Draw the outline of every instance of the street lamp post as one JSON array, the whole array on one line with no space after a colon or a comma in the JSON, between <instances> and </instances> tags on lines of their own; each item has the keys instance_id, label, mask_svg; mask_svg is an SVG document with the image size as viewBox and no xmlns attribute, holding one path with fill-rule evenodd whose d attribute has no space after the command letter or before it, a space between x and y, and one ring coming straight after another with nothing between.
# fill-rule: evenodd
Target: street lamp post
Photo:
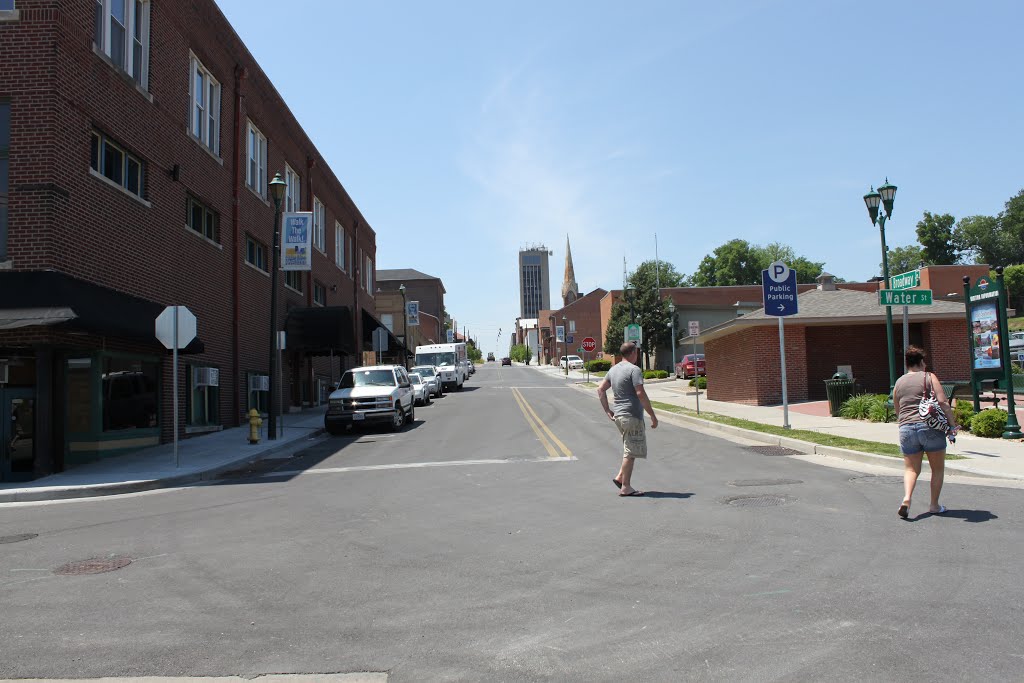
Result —
<instances>
[{"instance_id":1,"label":"street lamp post","mask_svg":"<svg viewBox=\"0 0 1024 683\"><path fill-rule=\"evenodd\" d=\"M676 370L676 345L675 322L675 306L673 301L670 301L668 307L670 314L670 319L671 339L670 343L672 352L672 364L671 373L674 377ZM694 359L696 369L696 358L695 361Z\"/></svg>"},{"instance_id":2,"label":"street lamp post","mask_svg":"<svg viewBox=\"0 0 1024 683\"><path fill-rule=\"evenodd\" d=\"M551 343L550 350L549 363L557 354L557 345L555 325L555 318L553 314L548 316L549 320L549 339Z\"/></svg>"},{"instance_id":3,"label":"street lamp post","mask_svg":"<svg viewBox=\"0 0 1024 683\"><path fill-rule=\"evenodd\" d=\"M408 316L406 298L406 289L404 283L400 285L399 290L403 299L403 367L408 368L408 359L407 355L408 347Z\"/></svg>"},{"instance_id":4,"label":"street lamp post","mask_svg":"<svg viewBox=\"0 0 1024 683\"><path fill-rule=\"evenodd\" d=\"M269 354L268 416L269 420L267 436L269 440L277 440L277 406L276 395L278 336L277 323L277 288L279 264L280 236L280 209L287 185L277 172L269 184L270 191L274 204L274 222L271 261L270 341Z\"/></svg>"},{"instance_id":5,"label":"street lamp post","mask_svg":"<svg viewBox=\"0 0 1024 683\"><path fill-rule=\"evenodd\" d=\"M634 289L627 287L624 291L624 295L626 298L629 305L630 311L631 321L634 325L636 323L636 319L634 307L633 297Z\"/></svg>"},{"instance_id":6,"label":"street lamp post","mask_svg":"<svg viewBox=\"0 0 1024 683\"><path fill-rule=\"evenodd\" d=\"M567 320L566 316L562 316L563 328L563 354L565 358L565 374L567 378L568 376L569 363L568 356L568 351L567 347L568 343L568 332L566 324Z\"/></svg>"},{"instance_id":7,"label":"street lamp post","mask_svg":"<svg viewBox=\"0 0 1024 683\"><path fill-rule=\"evenodd\" d=\"M870 192L864 196L864 201L867 207L872 223L878 225L880 231L883 266L884 289L890 287L888 256L885 238L885 223L890 218L893 208L894 196L898 187L890 184L886 178L885 183L876 190L872 187ZM894 353L894 343L891 306L886 306L886 328L887 338L890 398L896 381L896 373ZM884 207L884 212L879 210L880 204Z\"/></svg>"}]
</instances>

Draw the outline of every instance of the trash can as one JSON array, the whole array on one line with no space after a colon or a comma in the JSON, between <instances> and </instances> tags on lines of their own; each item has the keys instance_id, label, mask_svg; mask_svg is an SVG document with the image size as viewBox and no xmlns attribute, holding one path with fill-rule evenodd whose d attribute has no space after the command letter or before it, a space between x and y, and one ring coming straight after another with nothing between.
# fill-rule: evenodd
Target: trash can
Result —
<instances>
[{"instance_id":1,"label":"trash can","mask_svg":"<svg viewBox=\"0 0 1024 683\"><path fill-rule=\"evenodd\" d=\"M830 379L824 380L826 387L826 392L829 403L830 413L832 417L838 417L843 403L853 396L854 382L844 373L838 372Z\"/></svg>"}]
</instances>

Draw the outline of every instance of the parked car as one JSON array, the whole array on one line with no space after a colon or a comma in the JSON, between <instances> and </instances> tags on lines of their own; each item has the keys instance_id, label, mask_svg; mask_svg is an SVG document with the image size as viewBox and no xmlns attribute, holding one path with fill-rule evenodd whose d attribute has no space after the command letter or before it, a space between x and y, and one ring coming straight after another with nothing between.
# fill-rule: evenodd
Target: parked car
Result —
<instances>
[{"instance_id":1,"label":"parked car","mask_svg":"<svg viewBox=\"0 0 1024 683\"><path fill-rule=\"evenodd\" d=\"M1024 352L1024 331L1020 332L1010 332L1010 339L1008 347L1011 351L1020 352Z\"/></svg>"},{"instance_id":2,"label":"parked car","mask_svg":"<svg viewBox=\"0 0 1024 683\"><path fill-rule=\"evenodd\" d=\"M467 359L466 364L467 362L467 370L469 375L474 375L476 370L475 366L475 362L471 359Z\"/></svg>"},{"instance_id":3,"label":"parked car","mask_svg":"<svg viewBox=\"0 0 1024 683\"><path fill-rule=\"evenodd\" d=\"M493 352L491 352L487 354L486 360L487 362L491 362L495 361L495 357Z\"/></svg>"},{"instance_id":4,"label":"parked car","mask_svg":"<svg viewBox=\"0 0 1024 683\"><path fill-rule=\"evenodd\" d=\"M501 361L501 365L504 366L511 366L512 364L510 357L503 357Z\"/></svg>"},{"instance_id":5,"label":"parked car","mask_svg":"<svg viewBox=\"0 0 1024 683\"><path fill-rule=\"evenodd\" d=\"M675 377L690 378L698 375L702 376L706 376L705 358L703 354L688 354L675 364Z\"/></svg>"},{"instance_id":6,"label":"parked car","mask_svg":"<svg viewBox=\"0 0 1024 683\"><path fill-rule=\"evenodd\" d=\"M411 371L409 377L414 393L414 401L415 405L429 405L431 401L430 389L420 374Z\"/></svg>"},{"instance_id":7,"label":"parked car","mask_svg":"<svg viewBox=\"0 0 1024 683\"><path fill-rule=\"evenodd\" d=\"M429 365L419 365L413 367L409 372L419 374L425 383L430 387L429 391L431 396L435 397L439 397L443 396L443 384L438 370L435 366Z\"/></svg>"},{"instance_id":8,"label":"parked car","mask_svg":"<svg viewBox=\"0 0 1024 683\"><path fill-rule=\"evenodd\" d=\"M562 356L560 360L560 366L564 369L568 363L569 369L583 369L584 365L582 358L575 355L569 355L568 357Z\"/></svg>"},{"instance_id":9,"label":"parked car","mask_svg":"<svg viewBox=\"0 0 1024 683\"><path fill-rule=\"evenodd\" d=\"M402 366L394 365L357 367L346 371L342 377L337 390L330 394L328 408L325 418L325 429L332 435L338 434L355 425L372 424L387 424L393 432L400 430L404 424L413 422L415 418L414 391L408 373Z\"/></svg>"}]
</instances>

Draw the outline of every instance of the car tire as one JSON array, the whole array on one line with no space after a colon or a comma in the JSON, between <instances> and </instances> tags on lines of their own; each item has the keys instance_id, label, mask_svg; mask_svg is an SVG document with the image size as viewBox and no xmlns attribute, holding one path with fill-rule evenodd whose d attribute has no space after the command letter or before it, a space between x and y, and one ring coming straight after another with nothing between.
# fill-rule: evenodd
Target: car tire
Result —
<instances>
[{"instance_id":1,"label":"car tire","mask_svg":"<svg viewBox=\"0 0 1024 683\"><path fill-rule=\"evenodd\" d=\"M396 407L390 426L390 431L397 432L401 430L406 421L405 414L400 407Z\"/></svg>"},{"instance_id":2,"label":"car tire","mask_svg":"<svg viewBox=\"0 0 1024 683\"><path fill-rule=\"evenodd\" d=\"M431 403L431 396L428 394L425 399L424 404L424 405L429 406Z\"/></svg>"},{"instance_id":3,"label":"car tire","mask_svg":"<svg viewBox=\"0 0 1024 683\"><path fill-rule=\"evenodd\" d=\"M406 424L413 424L415 421L415 405L410 405L410 409L406 415L405 420L406 418Z\"/></svg>"},{"instance_id":4,"label":"car tire","mask_svg":"<svg viewBox=\"0 0 1024 683\"><path fill-rule=\"evenodd\" d=\"M344 433L343 428L339 428L334 426L327 426L326 429L327 433L331 436L338 436Z\"/></svg>"}]
</instances>

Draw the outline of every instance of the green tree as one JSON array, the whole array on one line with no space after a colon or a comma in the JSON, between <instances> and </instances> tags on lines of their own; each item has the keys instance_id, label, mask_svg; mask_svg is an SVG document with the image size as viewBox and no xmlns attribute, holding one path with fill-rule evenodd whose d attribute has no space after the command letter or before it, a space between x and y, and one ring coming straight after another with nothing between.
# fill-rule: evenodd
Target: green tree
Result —
<instances>
[{"instance_id":1,"label":"green tree","mask_svg":"<svg viewBox=\"0 0 1024 683\"><path fill-rule=\"evenodd\" d=\"M604 337L604 346L603 351L607 354L618 354L620 347L624 341L624 328L631 322L629 306L624 302L618 302L613 306L612 311Z\"/></svg>"},{"instance_id":2,"label":"green tree","mask_svg":"<svg viewBox=\"0 0 1024 683\"><path fill-rule=\"evenodd\" d=\"M517 362L528 363L532 356L532 351L527 344L515 344L510 347L509 358L512 360Z\"/></svg>"},{"instance_id":3,"label":"green tree","mask_svg":"<svg viewBox=\"0 0 1024 683\"><path fill-rule=\"evenodd\" d=\"M791 246L775 242L764 246L752 246L751 251L757 261L758 278L755 282L746 284L760 284L760 271L766 270L771 263L781 260L797 273L797 281L801 284L812 284L823 271L825 262L814 262L804 257L796 255Z\"/></svg>"},{"instance_id":4,"label":"green tree","mask_svg":"<svg viewBox=\"0 0 1024 683\"><path fill-rule=\"evenodd\" d=\"M928 264L943 265L951 265L959 262L959 254L954 240L953 233L955 218L950 214L935 214L925 211L921 220L917 223L916 230L918 241L924 251L924 259Z\"/></svg>"},{"instance_id":5,"label":"green tree","mask_svg":"<svg viewBox=\"0 0 1024 683\"><path fill-rule=\"evenodd\" d=\"M745 239L733 239L718 247L701 261L693 278L694 285L700 287L754 284L760 282L761 269L760 256Z\"/></svg>"},{"instance_id":6,"label":"green tree","mask_svg":"<svg viewBox=\"0 0 1024 683\"><path fill-rule=\"evenodd\" d=\"M662 298L655 279L656 265L654 261L644 261L629 275L628 282L632 292L632 302L637 324L641 326L643 333L641 348L645 361L645 367L650 367L650 354L660 346L669 346L670 340L668 298ZM666 265L672 275L671 282L681 282L683 278L670 264L662 263L661 274L665 277ZM662 287L668 286L663 278L660 283Z\"/></svg>"},{"instance_id":7,"label":"green tree","mask_svg":"<svg viewBox=\"0 0 1024 683\"><path fill-rule=\"evenodd\" d=\"M1006 202L1003 210L995 217L982 215L965 217L960 220L954 230L954 242L959 250L978 263L1007 266L1024 263L1024 189Z\"/></svg>"},{"instance_id":8,"label":"green tree","mask_svg":"<svg viewBox=\"0 0 1024 683\"><path fill-rule=\"evenodd\" d=\"M1019 316L1024 312L1024 265L1013 265L1004 268L1004 285L1007 292L1008 302L1009 306L1016 309Z\"/></svg>"},{"instance_id":9,"label":"green tree","mask_svg":"<svg viewBox=\"0 0 1024 683\"><path fill-rule=\"evenodd\" d=\"M918 269L924 256L924 249L918 245L914 244L901 247L889 248L888 261L890 277L913 270ZM884 273L883 264L879 264L880 274Z\"/></svg>"}]
</instances>

